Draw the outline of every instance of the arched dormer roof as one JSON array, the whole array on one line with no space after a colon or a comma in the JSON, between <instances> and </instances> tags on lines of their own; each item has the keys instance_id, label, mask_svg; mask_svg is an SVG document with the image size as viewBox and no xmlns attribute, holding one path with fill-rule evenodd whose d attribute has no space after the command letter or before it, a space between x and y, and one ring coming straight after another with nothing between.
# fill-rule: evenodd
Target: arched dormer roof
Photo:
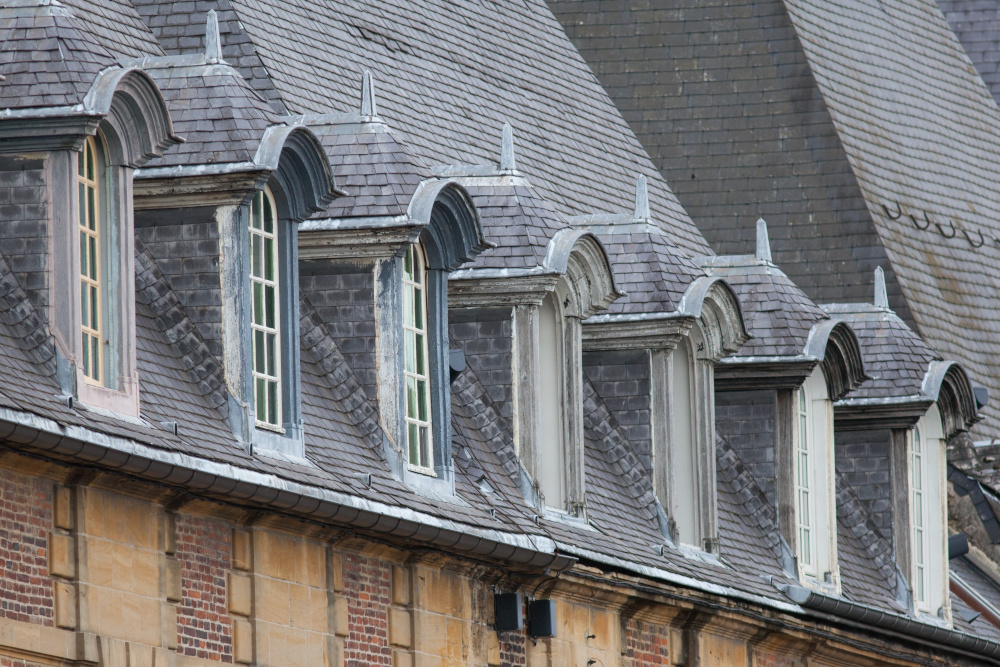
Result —
<instances>
[{"instance_id":1,"label":"arched dormer roof","mask_svg":"<svg viewBox=\"0 0 1000 667\"><path fill-rule=\"evenodd\" d=\"M724 279L704 276L695 279L685 292L677 308L679 314L695 318L699 320L707 348L704 356L715 361L726 355L735 353L751 337L746 327L740 302L734 290Z\"/></svg>"},{"instance_id":2,"label":"arched dormer roof","mask_svg":"<svg viewBox=\"0 0 1000 667\"><path fill-rule=\"evenodd\" d=\"M587 231L566 228L557 232L549 243L542 268L565 276L565 280L557 283L556 290L567 315L583 319L607 307L622 294L616 289L609 259L603 246L595 235Z\"/></svg>"},{"instance_id":3,"label":"arched dormer roof","mask_svg":"<svg viewBox=\"0 0 1000 667\"><path fill-rule=\"evenodd\" d=\"M421 183L414 194L408 207L407 216L414 223L423 226L421 237L431 242L424 246L430 268L451 271L465 262L470 261L491 245L485 239L479 215L467 191L453 179L428 179Z\"/></svg>"},{"instance_id":4,"label":"arched dormer roof","mask_svg":"<svg viewBox=\"0 0 1000 667\"><path fill-rule=\"evenodd\" d=\"M102 124L113 131L105 133L112 162L124 166L139 168L151 159L161 156L167 148L182 141L174 133L172 120L164 98L159 89L150 76L140 69L114 67L102 71L97 77L84 99L84 109L104 117Z\"/></svg>"},{"instance_id":5,"label":"arched dormer roof","mask_svg":"<svg viewBox=\"0 0 1000 667\"><path fill-rule=\"evenodd\" d=\"M333 174L325 152L318 138L307 127L294 125L275 125L267 128L260 142L254 158L256 164L270 171L280 194L279 213L282 217L299 221L312 213L320 211L333 199L337 192Z\"/></svg>"},{"instance_id":6,"label":"arched dormer roof","mask_svg":"<svg viewBox=\"0 0 1000 667\"><path fill-rule=\"evenodd\" d=\"M981 419L972 384L964 368L958 362L939 360L930 361L921 389L923 394L937 403L941 416L944 433L946 438L967 430Z\"/></svg>"},{"instance_id":7,"label":"arched dormer roof","mask_svg":"<svg viewBox=\"0 0 1000 667\"><path fill-rule=\"evenodd\" d=\"M805 356L819 359L825 377L828 393L831 400L837 400L858 387L869 378L865 371L862 353L858 339L853 330L846 322L836 319L827 319L816 323L811 329L804 350Z\"/></svg>"}]
</instances>

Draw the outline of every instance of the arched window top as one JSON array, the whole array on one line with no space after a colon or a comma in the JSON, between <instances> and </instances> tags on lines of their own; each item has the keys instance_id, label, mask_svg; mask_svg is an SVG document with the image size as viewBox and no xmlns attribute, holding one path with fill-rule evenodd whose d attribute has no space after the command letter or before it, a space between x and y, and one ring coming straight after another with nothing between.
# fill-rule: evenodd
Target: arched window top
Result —
<instances>
[{"instance_id":1,"label":"arched window top","mask_svg":"<svg viewBox=\"0 0 1000 667\"><path fill-rule=\"evenodd\" d=\"M430 475L434 474L434 451L432 427L430 354L429 343L427 259L422 244L409 245L404 256L402 277L403 305L404 382L405 402L405 432L408 463L411 468Z\"/></svg>"}]
</instances>

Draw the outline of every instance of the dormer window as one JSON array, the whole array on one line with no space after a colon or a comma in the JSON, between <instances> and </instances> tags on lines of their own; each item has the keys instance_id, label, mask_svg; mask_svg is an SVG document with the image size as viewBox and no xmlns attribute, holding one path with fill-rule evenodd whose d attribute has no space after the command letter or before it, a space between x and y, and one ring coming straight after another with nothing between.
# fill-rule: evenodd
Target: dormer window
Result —
<instances>
[{"instance_id":1,"label":"dormer window","mask_svg":"<svg viewBox=\"0 0 1000 667\"><path fill-rule=\"evenodd\" d=\"M826 380L821 367L817 367L795 394L793 413L794 417L794 444L792 448L792 479L794 483L794 503L795 551L798 561L800 579L822 586L839 589L839 572L836 559L836 511L834 477L833 403L829 398Z\"/></svg>"},{"instance_id":2,"label":"dormer window","mask_svg":"<svg viewBox=\"0 0 1000 667\"><path fill-rule=\"evenodd\" d=\"M908 462L910 493L911 585L914 608L917 612L945 619L947 615L948 582L947 571L947 499L944 491L945 447L944 434L939 409L933 405L911 431Z\"/></svg>"},{"instance_id":3,"label":"dormer window","mask_svg":"<svg viewBox=\"0 0 1000 667\"><path fill-rule=\"evenodd\" d=\"M420 244L408 246L403 263L403 323L406 444L410 469L434 476L434 467L430 386L430 356L428 346L427 264L424 252Z\"/></svg>"},{"instance_id":4,"label":"dormer window","mask_svg":"<svg viewBox=\"0 0 1000 667\"><path fill-rule=\"evenodd\" d=\"M249 227L251 282L251 327L252 367L255 401L256 422L259 427L282 431L281 332L279 253L278 228L274 198L269 189L265 188L254 196L251 206Z\"/></svg>"},{"instance_id":5,"label":"dormer window","mask_svg":"<svg viewBox=\"0 0 1000 667\"><path fill-rule=\"evenodd\" d=\"M670 458L671 486L669 493L671 501L669 509L674 525L676 538L680 543L701 549L703 545L702 516L700 482L696 436L696 425L693 357L688 339L679 340L677 348L671 353L671 382L670 389L672 401L670 432Z\"/></svg>"},{"instance_id":6,"label":"dormer window","mask_svg":"<svg viewBox=\"0 0 1000 667\"><path fill-rule=\"evenodd\" d=\"M537 433L537 441L539 445L537 467L537 483L545 507L559 511L567 511L565 426L563 420L566 412L564 402L565 365L563 355L563 332L561 311L551 292L544 297L538 313L539 351L539 415Z\"/></svg>"},{"instance_id":7,"label":"dormer window","mask_svg":"<svg viewBox=\"0 0 1000 667\"><path fill-rule=\"evenodd\" d=\"M77 159L77 174L79 202L80 286L81 329L82 337L81 353L82 371L85 382L103 386L106 376L104 365L103 314L105 305L102 255L104 246L102 236L104 225L102 218L104 211L101 182L104 170L103 151L96 137L88 137Z\"/></svg>"}]
</instances>

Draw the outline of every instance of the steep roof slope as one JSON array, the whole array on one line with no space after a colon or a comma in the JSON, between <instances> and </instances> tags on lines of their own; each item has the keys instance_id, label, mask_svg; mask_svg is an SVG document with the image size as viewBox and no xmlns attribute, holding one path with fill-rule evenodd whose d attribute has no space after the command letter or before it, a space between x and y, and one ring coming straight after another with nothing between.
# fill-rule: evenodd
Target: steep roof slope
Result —
<instances>
[{"instance_id":1,"label":"steep roof slope","mask_svg":"<svg viewBox=\"0 0 1000 667\"><path fill-rule=\"evenodd\" d=\"M989 89L994 98L1000 100L1000 7L997 3L980 0L937 0L938 5Z\"/></svg>"},{"instance_id":2,"label":"steep roof slope","mask_svg":"<svg viewBox=\"0 0 1000 667\"><path fill-rule=\"evenodd\" d=\"M494 164L498 157L502 124L510 121L517 138L519 167L538 191L564 215L631 211L636 172L649 177L651 208L679 246L695 254L709 252L707 244L655 168L646 153L542 0L496 3L467 1L425 0L421 2L357 0L337 4L308 0L230 0L230 4L287 111L294 114L342 112L357 109L360 74L370 68L376 81L380 115L430 164ZM137 0L153 30L177 4L168 0ZM171 30L178 31L177 20L190 20L189 34L203 35L204 15L171 15ZM223 33L223 54L228 54L226 41L235 33Z\"/></svg>"},{"instance_id":3,"label":"steep roof slope","mask_svg":"<svg viewBox=\"0 0 1000 667\"><path fill-rule=\"evenodd\" d=\"M622 12L603 11L597 27L585 25L573 30L578 44L595 64L609 58L606 70L639 71L614 97L639 96L633 116L654 104L669 104L676 121L650 125L644 135L665 136L659 158L690 166L680 198L711 237L733 239L749 248L753 218L749 206L773 207L782 217L771 216L775 259L804 290L819 300L858 301L869 265L889 262L895 274L888 276L890 304L904 320L912 320L924 339L944 357L961 362L973 378L1000 396L1000 312L995 295L1000 291L1000 203L994 193L1000 170L1000 111L933 0L796 0L725 3L689 0L684 8L646 15L647 26L632 18L623 26ZM1000 409L993 400L976 432L980 435L1000 435ZM660 38L671 48L620 52L614 45ZM583 16L573 3L552 2L568 27ZM697 209L708 198L730 203L721 209ZM664 169L669 181L680 186L680 169ZM692 174L712 181L708 186L689 186ZM663 76L670 86L643 85L643 77L652 82ZM906 307L893 294L897 281Z\"/></svg>"}]
</instances>

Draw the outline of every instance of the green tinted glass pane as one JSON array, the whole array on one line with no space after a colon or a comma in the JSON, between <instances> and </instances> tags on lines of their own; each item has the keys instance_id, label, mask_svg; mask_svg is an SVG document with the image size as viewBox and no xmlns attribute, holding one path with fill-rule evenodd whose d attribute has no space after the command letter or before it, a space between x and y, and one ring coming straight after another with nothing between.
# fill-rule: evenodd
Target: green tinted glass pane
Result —
<instances>
[{"instance_id":1,"label":"green tinted glass pane","mask_svg":"<svg viewBox=\"0 0 1000 667\"><path fill-rule=\"evenodd\" d=\"M99 342L98 338L92 336L91 339L92 378L96 380L100 380L99 355Z\"/></svg>"},{"instance_id":2,"label":"green tinted glass pane","mask_svg":"<svg viewBox=\"0 0 1000 667\"><path fill-rule=\"evenodd\" d=\"M413 249L411 245L407 250L404 259L404 277L407 279L412 280L413 273L412 264Z\"/></svg>"},{"instance_id":3,"label":"green tinted glass pane","mask_svg":"<svg viewBox=\"0 0 1000 667\"><path fill-rule=\"evenodd\" d=\"M262 194L263 210L263 228L266 233L274 233L274 216L270 201L267 197Z\"/></svg>"},{"instance_id":4,"label":"green tinted glass pane","mask_svg":"<svg viewBox=\"0 0 1000 667\"><path fill-rule=\"evenodd\" d=\"M261 229L261 206L260 202L263 197L263 193L257 193L252 201L250 221L251 227L257 229Z\"/></svg>"},{"instance_id":5,"label":"green tinted glass pane","mask_svg":"<svg viewBox=\"0 0 1000 667\"><path fill-rule=\"evenodd\" d=\"M89 263L90 279L97 281L97 249L96 245L97 241L95 237L89 237Z\"/></svg>"},{"instance_id":6,"label":"green tinted glass pane","mask_svg":"<svg viewBox=\"0 0 1000 667\"><path fill-rule=\"evenodd\" d=\"M407 330L404 333L404 368L406 371L411 373L416 372L415 362L416 364L414 341L414 335L411 331Z\"/></svg>"},{"instance_id":7,"label":"green tinted glass pane","mask_svg":"<svg viewBox=\"0 0 1000 667\"><path fill-rule=\"evenodd\" d=\"M276 376L276 372L275 368L277 355L276 354L276 334L266 334L265 338L267 347L265 356L266 364L266 373L271 376Z\"/></svg>"},{"instance_id":8,"label":"green tinted glass pane","mask_svg":"<svg viewBox=\"0 0 1000 667\"><path fill-rule=\"evenodd\" d=\"M78 183L78 204L79 222L80 226L87 227L86 216L86 208L85 204L86 200L86 186L82 183Z\"/></svg>"},{"instance_id":9,"label":"green tinted glass pane","mask_svg":"<svg viewBox=\"0 0 1000 667\"><path fill-rule=\"evenodd\" d=\"M409 454L409 462L414 465L420 465L419 456L417 430L417 425L410 423L407 427L407 438Z\"/></svg>"},{"instance_id":10,"label":"green tinted glass pane","mask_svg":"<svg viewBox=\"0 0 1000 667\"><path fill-rule=\"evenodd\" d=\"M278 415L277 382L267 382L268 396L268 410L267 421L272 424L277 425L278 423Z\"/></svg>"},{"instance_id":11,"label":"green tinted glass pane","mask_svg":"<svg viewBox=\"0 0 1000 667\"><path fill-rule=\"evenodd\" d=\"M254 368L252 369L262 374L265 370L264 353L265 355L264 334L262 331L257 330L253 332L254 336L253 340L254 350Z\"/></svg>"},{"instance_id":12,"label":"green tinted glass pane","mask_svg":"<svg viewBox=\"0 0 1000 667\"><path fill-rule=\"evenodd\" d=\"M914 487L917 489L922 489L923 484L922 483L922 466L919 457L915 459L914 472Z\"/></svg>"},{"instance_id":13,"label":"green tinted glass pane","mask_svg":"<svg viewBox=\"0 0 1000 667\"><path fill-rule=\"evenodd\" d=\"M89 141L86 145L86 149L87 171L86 177L91 180L95 180L94 165L94 156Z\"/></svg>"},{"instance_id":14,"label":"green tinted glass pane","mask_svg":"<svg viewBox=\"0 0 1000 667\"><path fill-rule=\"evenodd\" d=\"M268 280L276 280L274 262L274 243L273 239L265 238L264 243L263 256L264 254L264 268L263 277Z\"/></svg>"},{"instance_id":15,"label":"green tinted glass pane","mask_svg":"<svg viewBox=\"0 0 1000 667\"><path fill-rule=\"evenodd\" d=\"M429 466L430 460L430 444L429 429L426 427L419 427L420 449L420 465L425 466Z\"/></svg>"},{"instance_id":16,"label":"green tinted glass pane","mask_svg":"<svg viewBox=\"0 0 1000 667\"><path fill-rule=\"evenodd\" d=\"M82 325L87 327L90 320L89 307L89 286L85 283L81 283L81 307Z\"/></svg>"},{"instance_id":17,"label":"green tinted glass pane","mask_svg":"<svg viewBox=\"0 0 1000 667\"><path fill-rule=\"evenodd\" d=\"M90 376L89 349L90 351L89 340L90 336L86 333L82 333L82 359L84 372L85 376Z\"/></svg>"},{"instance_id":18,"label":"green tinted glass pane","mask_svg":"<svg viewBox=\"0 0 1000 667\"><path fill-rule=\"evenodd\" d=\"M424 336L416 334L415 341L416 363L415 372L424 376L427 372L425 354Z\"/></svg>"},{"instance_id":19,"label":"green tinted glass pane","mask_svg":"<svg viewBox=\"0 0 1000 667\"><path fill-rule=\"evenodd\" d=\"M95 330L99 330L99 306L97 288L91 285L90 290L90 314L91 320L90 327Z\"/></svg>"},{"instance_id":20,"label":"green tinted glass pane","mask_svg":"<svg viewBox=\"0 0 1000 667\"><path fill-rule=\"evenodd\" d=\"M403 290L403 310L404 326L414 326L413 305L413 301L412 288L408 285L404 285Z\"/></svg>"},{"instance_id":21,"label":"green tinted glass pane","mask_svg":"<svg viewBox=\"0 0 1000 667\"><path fill-rule=\"evenodd\" d=\"M406 380L406 416L410 418L416 418L417 414L416 382L414 378L408 377Z\"/></svg>"},{"instance_id":22,"label":"green tinted glass pane","mask_svg":"<svg viewBox=\"0 0 1000 667\"><path fill-rule=\"evenodd\" d=\"M922 526L924 522L922 502L921 501L922 499L918 496L914 505L914 514L913 523L919 526Z\"/></svg>"},{"instance_id":23,"label":"green tinted glass pane","mask_svg":"<svg viewBox=\"0 0 1000 667\"><path fill-rule=\"evenodd\" d=\"M96 214L96 198L95 200L96 193L93 188L87 188L87 197L88 217L87 221L89 229L96 230L96 223L97 219Z\"/></svg>"},{"instance_id":24,"label":"green tinted glass pane","mask_svg":"<svg viewBox=\"0 0 1000 667\"><path fill-rule=\"evenodd\" d=\"M413 306L414 314L415 328L422 330L424 329L423 314L423 309L424 305L423 298L423 291L420 289L414 289Z\"/></svg>"},{"instance_id":25,"label":"green tinted glass pane","mask_svg":"<svg viewBox=\"0 0 1000 667\"><path fill-rule=\"evenodd\" d=\"M261 378L257 378L255 381L256 385L255 390L256 397L255 408L259 419L264 420L266 407L266 396L265 381Z\"/></svg>"},{"instance_id":26,"label":"green tinted glass pane","mask_svg":"<svg viewBox=\"0 0 1000 667\"><path fill-rule=\"evenodd\" d=\"M78 176L85 176L85 165L84 152L82 149L78 154Z\"/></svg>"},{"instance_id":27,"label":"green tinted glass pane","mask_svg":"<svg viewBox=\"0 0 1000 667\"><path fill-rule=\"evenodd\" d=\"M87 236L82 230L80 233L80 271L81 275L88 275L89 272L87 259L87 241L86 243Z\"/></svg>"},{"instance_id":28,"label":"green tinted glass pane","mask_svg":"<svg viewBox=\"0 0 1000 667\"><path fill-rule=\"evenodd\" d=\"M417 387L418 409L418 418L422 421L428 421L427 408L427 391L426 382L422 380L417 380Z\"/></svg>"},{"instance_id":29,"label":"green tinted glass pane","mask_svg":"<svg viewBox=\"0 0 1000 667\"><path fill-rule=\"evenodd\" d=\"M799 485L802 487L808 488L808 455L800 452L798 469Z\"/></svg>"},{"instance_id":30,"label":"green tinted glass pane","mask_svg":"<svg viewBox=\"0 0 1000 667\"><path fill-rule=\"evenodd\" d=\"M253 291L252 322L258 325L262 325L264 320L263 309L263 285L255 282L252 286Z\"/></svg>"},{"instance_id":31,"label":"green tinted glass pane","mask_svg":"<svg viewBox=\"0 0 1000 667\"><path fill-rule=\"evenodd\" d=\"M810 513L810 501L808 493L800 493L800 505L799 509L801 514L800 523L806 526L811 526Z\"/></svg>"},{"instance_id":32,"label":"green tinted glass pane","mask_svg":"<svg viewBox=\"0 0 1000 667\"><path fill-rule=\"evenodd\" d=\"M263 269L261 237L256 234L251 234L251 270L252 276L259 278L263 278Z\"/></svg>"},{"instance_id":33,"label":"green tinted glass pane","mask_svg":"<svg viewBox=\"0 0 1000 667\"><path fill-rule=\"evenodd\" d=\"M264 288L265 302L265 322L267 327L271 328L275 328L276 311L275 294L275 287L267 284Z\"/></svg>"}]
</instances>

